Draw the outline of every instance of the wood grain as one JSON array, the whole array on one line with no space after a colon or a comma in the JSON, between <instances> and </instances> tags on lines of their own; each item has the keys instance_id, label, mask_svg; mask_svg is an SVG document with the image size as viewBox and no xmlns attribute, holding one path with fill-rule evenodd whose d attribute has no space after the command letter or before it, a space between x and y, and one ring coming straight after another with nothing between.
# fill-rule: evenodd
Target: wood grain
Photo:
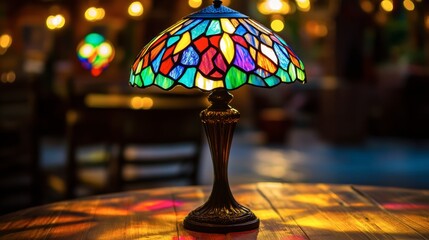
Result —
<instances>
[{"instance_id":1,"label":"wood grain","mask_svg":"<svg viewBox=\"0 0 429 240\"><path fill-rule=\"evenodd\" d=\"M129 240L142 239L195 240L199 239L218 240L234 239L239 240L267 239L290 240L330 240L363 239L367 240L402 239L412 240L417 239L429 239L429 191L407 189L341 185L313 184L258 183L252 184L232 186L232 190L237 201L250 208L261 220L260 228L253 231L223 234L209 234L189 231L183 228L183 220L190 211L204 203L209 196L211 190L210 186L180 187L125 192L55 203L34 208L26 209L0 217L0 239L12 240L17 239L90 239Z\"/></svg>"}]
</instances>

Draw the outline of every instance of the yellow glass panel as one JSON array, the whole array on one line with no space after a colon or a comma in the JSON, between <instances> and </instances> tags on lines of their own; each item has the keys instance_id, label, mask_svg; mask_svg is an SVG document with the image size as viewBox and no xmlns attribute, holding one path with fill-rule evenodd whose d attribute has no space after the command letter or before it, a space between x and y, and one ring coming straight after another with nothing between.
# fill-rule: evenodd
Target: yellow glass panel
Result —
<instances>
[{"instance_id":1,"label":"yellow glass panel","mask_svg":"<svg viewBox=\"0 0 429 240\"><path fill-rule=\"evenodd\" d=\"M143 61L143 59L141 59L138 64L137 70L136 70L135 74L139 74L141 72Z\"/></svg>"},{"instance_id":2,"label":"yellow glass panel","mask_svg":"<svg viewBox=\"0 0 429 240\"><path fill-rule=\"evenodd\" d=\"M217 88L223 88L224 86L223 81L214 81L204 77L198 72L197 71L195 83L198 88L209 91L214 89Z\"/></svg>"},{"instance_id":3,"label":"yellow glass panel","mask_svg":"<svg viewBox=\"0 0 429 240\"><path fill-rule=\"evenodd\" d=\"M265 34L261 34L261 38L263 38L265 43L270 46L274 45L273 44L272 39L271 41L270 37Z\"/></svg>"},{"instance_id":4,"label":"yellow glass panel","mask_svg":"<svg viewBox=\"0 0 429 240\"><path fill-rule=\"evenodd\" d=\"M261 44L261 49L262 53L266 56L276 64L278 64L278 59L275 53L272 49L267 46L263 44Z\"/></svg>"},{"instance_id":5,"label":"yellow glass panel","mask_svg":"<svg viewBox=\"0 0 429 240\"><path fill-rule=\"evenodd\" d=\"M174 54L176 54L186 48L191 42L191 37L189 32L186 32L182 37L179 42L178 42L176 47L174 51Z\"/></svg>"},{"instance_id":6,"label":"yellow glass panel","mask_svg":"<svg viewBox=\"0 0 429 240\"><path fill-rule=\"evenodd\" d=\"M231 21L234 26L234 27L238 27L240 24L237 19L231 19Z\"/></svg>"},{"instance_id":7,"label":"yellow glass panel","mask_svg":"<svg viewBox=\"0 0 429 240\"><path fill-rule=\"evenodd\" d=\"M230 20L222 18L224 19L221 19L221 23L223 31L229 33L229 34L233 34L234 33L236 29L231 22L232 21L228 21Z\"/></svg>"},{"instance_id":8,"label":"yellow glass panel","mask_svg":"<svg viewBox=\"0 0 429 240\"><path fill-rule=\"evenodd\" d=\"M250 47L249 50L250 48L250 53L253 59L256 59L256 50L254 48Z\"/></svg>"},{"instance_id":9,"label":"yellow glass panel","mask_svg":"<svg viewBox=\"0 0 429 240\"><path fill-rule=\"evenodd\" d=\"M232 40L229 35L224 33L220 41L220 48L224 56L228 63L231 63L234 57L235 50L234 46L234 42Z\"/></svg>"}]
</instances>

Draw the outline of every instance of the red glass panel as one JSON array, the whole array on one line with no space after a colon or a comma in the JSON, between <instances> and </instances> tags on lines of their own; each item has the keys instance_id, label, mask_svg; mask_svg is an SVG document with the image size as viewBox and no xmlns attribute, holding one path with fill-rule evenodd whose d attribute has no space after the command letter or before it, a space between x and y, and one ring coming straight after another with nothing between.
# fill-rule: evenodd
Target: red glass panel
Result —
<instances>
[{"instance_id":1,"label":"red glass panel","mask_svg":"<svg viewBox=\"0 0 429 240\"><path fill-rule=\"evenodd\" d=\"M199 70L206 75L210 75L209 74L213 69L214 68L213 59L214 55L217 53L215 48L211 47L202 57L201 64L200 62Z\"/></svg>"},{"instance_id":2,"label":"red glass panel","mask_svg":"<svg viewBox=\"0 0 429 240\"><path fill-rule=\"evenodd\" d=\"M210 37L210 43L217 48L219 48L220 41L221 37L220 35L218 35Z\"/></svg>"},{"instance_id":3,"label":"red glass panel","mask_svg":"<svg viewBox=\"0 0 429 240\"><path fill-rule=\"evenodd\" d=\"M300 64L298 60L292 55L290 55L290 58L293 63L296 67L300 68Z\"/></svg>"},{"instance_id":4,"label":"red glass panel","mask_svg":"<svg viewBox=\"0 0 429 240\"><path fill-rule=\"evenodd\" d=\"M132 68L134 73L136 72L138 65L141 59L142 58L138 58L134 63Z\"/></svg>"},{"instance_id":5,"label":"red glass panel","mask_svg":"<svg viewBox=\"0 0 429 240\"><path fill-rule=\"evenodd\" d=\"M199 53L203 52L209 45L208 40L206 37L202 37L198 39L199 40L194 41L194 43Z\"/></svg>"},{"instance_id":6,"label":"red glass panel","mask_svg":"<svg viewBox=\"0 0 429 240\"><path fill-rule=\"evenodd\" d=\"M143 64L142 69L146 68L149 64L149 55L145 55L144 57L144 61Z\"/></svg>"},{"instance_id":7,"label":"red glass panel","mask_svg":"<svg viewBox=\"0 0 429 240\"><path fill-rule=\"evenodd\" d=\"M152 61L157 57L159 53L163 48L165 44L165 42L164 42L160 44L155 48L151 51L151 61Z\"/></svg>"},{"instance_id":8,"label":"red glass panel","mask_svg":"<svg viewBox=\"0 0 429 240\"><path fill-rule=\"evenodd\" d=\"M172 60L172 58L169 58L163 62L162 63L160 67L160 72L164 74L164 75L168 75L172 68L174 64Z\"/></svg>"},{"instance_id":9,"label":"red glass panel","mask_svg":"<svg viewBox=\"0 0 429 240\"><path fill-rule=\"evenodd\" d=\"M227 66L224 59L221 54L217 54L215 61L216 66L224 72L226 72L227 68Z\"/></svg>"},{"instance_id":10,"label":"red glass panel","mask_svg":"<svg viewBox=\"0 0 429 240\"><path fill-rule=\"evenodd\" d=\"M167 34L165 34L157 40L156 41L155 43L151 44L153 50L154 47L158 47L156 46L167 38Z\"/></svg>"},{"instance_id":11,"label":"red glass panel","mask_svg":"<svg viewBox=\"0 0 429 240\"><path fill-rule=\"evenodd\" d=\"M170 57L174 50L175 46L172 46L166 50L162 59L163 60L164 60L168 57Z\"/></svg>"},{"instance_id":12,"label":"red glass panel","mask_svg":"<svg viewBox=\"0 0 429 240\"><path fill-rule=\"evenodd\" d=\"M238 43L242 46L246 48L248 47L248 45L244 38L240 36L236 35L234 36L232 36L233 41Z\"/></svg>"},{"instance_id":13,"label":"red glass panel","mask_svg":"<svg viewBox=\"0 0 429 240\"><path fill-rule=\"evenodd\" d=\"M210 75L211 77L217 79L221 79L223 76L223 74L217 71L216 71Z\"/></svg>"}]
</instances>

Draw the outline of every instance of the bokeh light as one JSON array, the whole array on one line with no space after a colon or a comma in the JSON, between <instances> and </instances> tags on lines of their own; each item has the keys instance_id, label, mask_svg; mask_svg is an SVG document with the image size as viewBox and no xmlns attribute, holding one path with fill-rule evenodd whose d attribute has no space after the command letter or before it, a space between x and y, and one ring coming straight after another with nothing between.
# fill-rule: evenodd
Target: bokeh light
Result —
<instances>
[{"instance_id":1,"label":"bokeh light","mask_svg":"<svg viewBox=\"0 0 429 240\"><path fill-rule=\"evenodd\" d=\"M259 12L266 15L273 14L287 14L291 12L291 7L288 2L286 2L282 0L266 0L259 2L257 6Z\"/></svg>"},{"instance_id":2,"label":"bokeh light","mask_svg":"<svg viewBox=\"0 0 429 240\"><path fill-rule=\"evenodd\" d=\"M283 21L280 19L274 19L271 21L271 25L270 25L272 30L276 32L282 32L280 31L284 30L285 25Z\"/></svg>"},{"instance_id":3,"label":"bokeh light","mask_svg":"<svg viewBox=\"0 0 429 240\"><path fill-rule=\"evenodd\" d=\"M387 12L389 12L393 11L393 4L392 0L383 0L380 4L382 9Z\"/></svg>"},{"instance_id":4,"label":"bokeh light","mask_svg":"<svg viewBox=\"0 0 429 240\"><path fill-rule=\"evenodd\" d=\"M104 8L89 7L85 12L84 17L85 15L85 19L87 19L89 21L95 21L102 20L105 16L105 12Z\"/></svg>"},{"instance_id":5,"label":"bokeh light","mask_svg":"<svg viewBox=\"0 0 429 240\"><path fill-rule=\"evenodd\" d=\"M360 6L364 12L369 13L373 12L375 7L374 8L374 4L369 0L360 0Z\"/></svg>"},{"instance_id":6,"label":"bokeh light","mask_svg":"<svg viewBox=\"0 0 429 240\"><path fill-rule=\"evenodd\" d=\"M304 12L308 12L311 8L310 0L296 0L297 6L299 10Z\"/></svg>"},{"instance_id":7,"label":"bokeh light","mask_svg":"<svg viewBox=\"0 0 429 240\"><path fill-rule=\"evenodd\" d=\"M144 11L144 8L141 2L137 1L135 1L131 3L128 8L128 14L133 17L138 17L142 15Z\"/></svg>"},{"instance_id":8,"label":"bokeh light","mask_svg":"<svg viewBox=\"0 0 429 240\"><path fill-rule=\"evenodd\" d=\"M189 6L193 8L197 8L201 6L202 4L202 0L189 0L188 2Z\"/></svg>"},{"instance_id":9,"label":"bokeh light","mask_svg":"<svg viewBox=\"0 0 429 240\"><path fill-rule=\"evenodd\" d=\"M77 54L80 61L83 67L89 70L94 77L98 76L108 67L109 63L113 60L114 56L114 47L110 42L106 41L104 37L99 34L95 33L91 33L86 36L79 44L77 50Z\"/></svg>"},{"instance_id":10,"label":"bokeh light","mask_svg":"<svg viewBox=\"0 0 429 240\"><path fill-rule=\"evenodd\" d=\"M404 0L403 3L404 8L409 11L413 11L415 8L415 4L410 0Z\"/></svg>"},{"instance_id":11,"label":"bokeh light","mask_svg":"<svg viewBox=\"0 0 429 240\"><path fill-rule=\"evenodd\" d=\"M58 15L51 15L47 17L46 22L46 26L51 30L61 29L65 24L65 17L60 14L56 14Z\"/></svg>"}]
</instances>

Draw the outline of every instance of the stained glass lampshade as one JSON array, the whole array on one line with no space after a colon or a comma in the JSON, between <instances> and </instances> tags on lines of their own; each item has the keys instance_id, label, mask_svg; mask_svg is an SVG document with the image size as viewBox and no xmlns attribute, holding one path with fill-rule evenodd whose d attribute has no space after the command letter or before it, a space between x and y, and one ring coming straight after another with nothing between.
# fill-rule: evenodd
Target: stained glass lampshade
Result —
<instances>
[{"instance_id":1,"label":"stained glass lampshade","mask_svg":"<svg viewBox=\"0 0 429 240\"><path fill-rule=\"evenodd\" d=\"M259 227L259 220L249 209L239 204L234 198L229 187L227 172L228 158L234 129L239 119L240 114L237 110L229 106L232 96L228 91L236 89L246 84L268 88L276 86L282 83L305 82L306 77L303 63L283 39L259 23L240 13L222 5L221 1L215 0L212 5L184 18L160 34L144 47L133 64L129 81L131 86L140 87L158 86L162 89L168 90L178 85L188 88L198 88L204 91L210 91L209 101L213 104L201 112L201 118L209 143L214 167L215 177L211 194L208 200L205 204L191 212L184 220L184 227L191 230L197 231L222 233L255 229Z\"/></svg>"}]
</instances>

